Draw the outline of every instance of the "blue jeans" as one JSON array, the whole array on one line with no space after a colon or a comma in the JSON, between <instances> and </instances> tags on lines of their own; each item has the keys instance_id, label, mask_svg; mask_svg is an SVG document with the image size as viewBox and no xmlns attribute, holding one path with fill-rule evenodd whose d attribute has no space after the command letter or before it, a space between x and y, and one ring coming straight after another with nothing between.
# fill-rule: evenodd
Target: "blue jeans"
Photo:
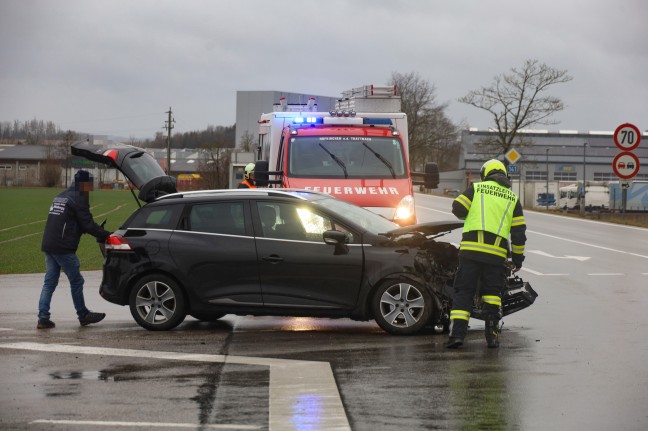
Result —
<instances>
[{"instance_id":1,"label":"blue jeans","mask_svg":"<svg viewBox=\"0 0 648 431\"><path fill-rule=\"evenodd\" d=\"M78 258L75 253L55 254L45 253L46 259L46 270L43 287L40 295L38 319L50 319L50 305L53 294L58 284L61 269L65 272L70 284L72 299L79 319L85 317L89 312L85 305L83 292L84 280L80 272L80 264Z\"/></svg>"}]
</instances>

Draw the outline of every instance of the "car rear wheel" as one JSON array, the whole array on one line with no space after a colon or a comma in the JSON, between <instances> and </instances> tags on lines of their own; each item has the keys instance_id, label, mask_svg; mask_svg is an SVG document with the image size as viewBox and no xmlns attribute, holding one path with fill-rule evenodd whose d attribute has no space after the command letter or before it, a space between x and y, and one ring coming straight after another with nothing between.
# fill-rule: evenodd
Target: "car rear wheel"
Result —
<instances>
[{"instance_id":1,"label":"car rear wheel","mask_svg":"<svg viewBox=\"0 0 648 431\"><path fill-rule=\"evenodd\" d=\"M186 316L186 305L184 296L182 291L176 282L169 277L159 274L153 274L145 277L138 281L134 288L131 292L129 300L130 310L133 317L139 325L148 330L169 330L177 326L183 321Z\"/></svg>"},{"instance_id":2,"label":"car rear wheel","mask_svg":"<svg viewBox=\"0 0 648 431\"><path fill-rule=\"evenodd\" d=\"M381 328L390 334L399 335L406 335L413 334L419 331L426 325L430 318L432 310L432 298L426 289L409 280L385 280L375 292L372 299L372 307L374 318Z\"/></svg>"}]
</instances>

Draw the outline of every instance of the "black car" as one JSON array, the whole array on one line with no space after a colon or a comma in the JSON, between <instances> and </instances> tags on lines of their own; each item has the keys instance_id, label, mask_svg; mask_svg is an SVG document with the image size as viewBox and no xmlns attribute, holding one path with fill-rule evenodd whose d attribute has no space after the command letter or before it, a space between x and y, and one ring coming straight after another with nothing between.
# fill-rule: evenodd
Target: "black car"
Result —
<instances>
[{"instance_id":1,"label":"black car","mask_svg":"<svg viewBox=\"0 0 648 431\"><path fill-rule=\"evenodd\" d=\"M73 145L73 153L120 169L140 190L139 198L148 203L137 210L106 240L104 266L100 294L108 301L129 307L136 322L148 330L168 330L178 326L188 314L202 321L215 321L227 314L308 316L375 320L386 331L393 334L413 334L429 324L447 327L453 280L458 260L456 247L434 238L463 225L453 221L401 227L367 210L324 194L304 190L254 189L215 190L175 193L175 183L145 151L121 144L112 147L86 142Z\"/></svg>"}]
</instances>

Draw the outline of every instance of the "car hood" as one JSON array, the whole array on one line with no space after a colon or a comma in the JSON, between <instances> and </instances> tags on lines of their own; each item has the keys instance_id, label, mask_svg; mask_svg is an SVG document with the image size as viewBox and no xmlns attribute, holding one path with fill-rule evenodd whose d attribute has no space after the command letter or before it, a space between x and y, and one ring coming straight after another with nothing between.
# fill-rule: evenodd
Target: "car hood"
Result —
<instances>
[{"instance_id":1,"label":"car hood","mask_svg":"<svg viewBox=\"0 0 648 431\"><path fill-rule=\"evenodd\" d=\"M85 141L73 144L71 151L73 155L82 157L91 161L101 163L119 170L140 192L137 198L148 203L163 195L177 192L175 177L167 176L156 160L143 149L115 141L105 140L94 140L92 141Z\"/></svg>"},{"instance_id":2,"label":"car hood","mask_svg":"<svg viewBox=\"0 0 648 431\"><path fill-rule=\"evenodd\" d=\"M384 234L386 237L393 238L403 235L417 233L426 236L434 235L442 233L446 233L458 228L463 227L464 223L455 221L439 221L435 222L430 222L417 224L403 227L392 230Z\"/></svg>"}]
</instances>

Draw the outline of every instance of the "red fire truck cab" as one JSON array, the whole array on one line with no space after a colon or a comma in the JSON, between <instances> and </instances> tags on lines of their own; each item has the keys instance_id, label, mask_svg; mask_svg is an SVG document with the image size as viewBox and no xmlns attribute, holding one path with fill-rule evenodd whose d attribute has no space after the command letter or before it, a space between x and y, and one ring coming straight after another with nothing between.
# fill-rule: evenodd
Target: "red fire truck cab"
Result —
<instances>
[{"instance_id":1,"label":"red fire truck cab","mask_svg":"<svg viewBox=\"0 0 648 431\"><path fill-rule=\"evenodd\" d=\"M412 175L410 171L406 114L400 112L400 98L396 95L393 87L364 86L353 90L350 98L340 99L336 110L329 112L317 112L313 98L305 105L290 106L284 103L275 104L275 112L262 115L260 120L259 157L255 171L256 184L281 187L306 189L326 193L371 210L402 225L416 224ZM438 172L434 163L426 168L425 183L426 187L435 188L438 181ZM356 112L355 108L372 108L373 112Z\"/></svg>"}]
</instances>

